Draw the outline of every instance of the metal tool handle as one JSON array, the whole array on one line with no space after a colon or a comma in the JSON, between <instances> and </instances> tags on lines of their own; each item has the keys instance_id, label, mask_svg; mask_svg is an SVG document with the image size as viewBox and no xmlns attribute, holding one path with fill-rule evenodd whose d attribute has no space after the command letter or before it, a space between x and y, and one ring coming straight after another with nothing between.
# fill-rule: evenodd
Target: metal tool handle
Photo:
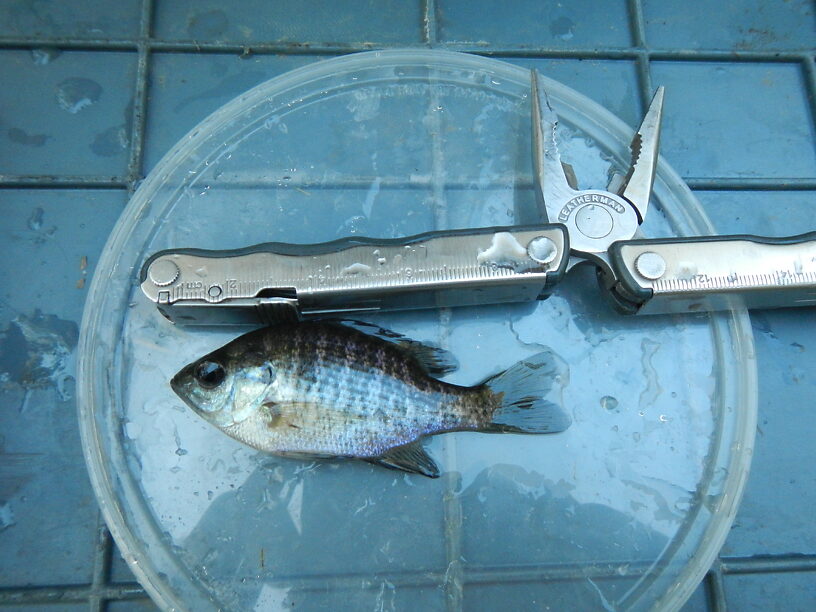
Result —
<instances>
[{"instance_id":1,"label":"metal tool handle","mask_svg":"<svg viewBox=\"0 0 816 612\"><path fill-rule=\"evenodd\" d=\"M175 323L206 325L245 324L329 314L526 301L545 296L566 271L569 248L567 232L562 225L502 227L432 232L400 239L349 238L321 244L303 245L268 243L234 251L176 250L159 252L143 264L140 287L166 317Z\"/></svg>"},{"instance_id":2,"label":"metal tool handle","mask_svg":"<svg viewBox=\"0 0 816 612\"><path fill-rule=\"evenodd\" d=\"M619 308L625 312L642 314L687 312L728 309L740 304L749 308L768 308L816 305L816 231L788 238L770 238L746 235L624 241L613 244L609 251L610 269L601 273L602 282L609 289Z\"/></svg>"}]
</instances>

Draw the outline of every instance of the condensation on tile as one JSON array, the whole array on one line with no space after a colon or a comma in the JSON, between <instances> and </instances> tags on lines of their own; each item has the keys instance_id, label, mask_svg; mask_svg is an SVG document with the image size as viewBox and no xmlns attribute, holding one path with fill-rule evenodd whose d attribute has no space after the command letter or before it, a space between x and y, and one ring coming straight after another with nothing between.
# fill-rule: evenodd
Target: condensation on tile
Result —
<instances>
[{"instance_id":1,"label":"condensation on tile","mask_svg":"<svg viewBox=\"0 0 816 612\"><path fill-rule=\"evenodd\" d=\"M0 165L7 174L121 175L126 172L133 111L132 94L135 84L136 54L120 52L72 52L50 53L43 50L25 51L0 50L0 81L17 85L0 89Z\"/></svg>"}]
</instances>

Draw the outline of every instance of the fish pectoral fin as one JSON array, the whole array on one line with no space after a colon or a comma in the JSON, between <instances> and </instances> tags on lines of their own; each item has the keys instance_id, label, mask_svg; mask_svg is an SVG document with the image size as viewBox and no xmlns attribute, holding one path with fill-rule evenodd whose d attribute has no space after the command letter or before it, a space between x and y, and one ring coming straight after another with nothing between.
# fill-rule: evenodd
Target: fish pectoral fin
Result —
<instances>
[{"instance_id":1,"label":"fish pectoral fin","mask_svg":"<svg viewBox=\"0 0 816 612\"><path fill-rule=\"evenodd\" d=\"M262 404L262 414L267 427L278 431L297 430L304 430L306 435L315 428L327 427L333 429L348 427L350 423L364 420L367 416L360 414L354 414L348 411L340 411L328 409L325 405L314 402L293 401L273 402L269 401Z\"/></svg>"},{"instance_id":2,"label":"fish pectoral fin","mask_svg":"<svg viewBox=\"0 0 816 612\"><path fill-rule=\"evenodd\" d=\"M265 402L262 406L262 411L267 427L271 429L282 428L286 428L301 429L305 423L308 423L314 420L315 416L322 412L321 406L313 403L305 402L271 402Z\"/></svg>"},{"instance_id":3,"label":"fish pectoral fin","mask_svg":"<svg viewBox=\"0 0 816 612\"><path fill-rule=\"evenodd\" d=\"M439 470L433 459L428 455L419 440L411 443L393 448L379 457L365 458L367 462L391 469L420 474L430 478L439 478Z\"/></svg>"},{"instance_id":4,"label":"fish pectoral fin","mask_svg":"<svg viewBox=\"0 0 816 612\"><path fill-rule=\"evenodd\" d=\"M348 319L338 319L336 322L364 333L379 338L395 345L410 355L416 360L426 373L435 376L441 376L457 369L459 364L453 354L435 345L414 340L396 332L384 329L374 324Z\"/></svg>"}]
</instances>

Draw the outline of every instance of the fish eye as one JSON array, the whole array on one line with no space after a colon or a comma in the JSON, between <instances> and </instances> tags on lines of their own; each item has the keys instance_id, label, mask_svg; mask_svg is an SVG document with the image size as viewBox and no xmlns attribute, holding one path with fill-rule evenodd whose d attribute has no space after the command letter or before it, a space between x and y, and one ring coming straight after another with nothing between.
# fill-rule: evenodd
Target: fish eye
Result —
<instances>
[{"instance_id":1,"label":"fish eye","mask_svg":"<svg viewBox=\"0 0 816 612\"><path fill-rule=\"evenodd\" d=\"M222 383L226 375L224 368L218 363L214 361L203 361L196 366L194 376L199 384L206 389L213 389Z\"/></svg>"}]
</instances>

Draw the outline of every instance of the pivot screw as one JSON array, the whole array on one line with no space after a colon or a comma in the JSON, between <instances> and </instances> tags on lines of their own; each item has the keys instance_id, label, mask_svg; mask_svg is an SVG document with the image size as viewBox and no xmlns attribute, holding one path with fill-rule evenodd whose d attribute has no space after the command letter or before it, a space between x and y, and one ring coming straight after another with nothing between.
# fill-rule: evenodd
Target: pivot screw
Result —
<instances>
[{"instance_id":1,"label":"pivot screw","mask_svg":"<svg viewBox=\"0 0 816 612\"><path fill-rule=\"evenodd\" d=\"M651 251L647 251L639 255L635 262L635 266L638 273L643 277L650 280L657 280L665 274L666 270L666 262L660 254Z\"/></svg>"},{"instance_id":2,"label":"pivot screw","mask_svg":"<svg viewBox=\"0 0 816 612\"><path fill-rule=\"evenodd\" d=\"M527 252L531 259L541 264L549 264L556 258L558 251L555 242L546 236L539 236L530 241L527 248Z\"/></svg>"},{"instance_id":3,"label":"pivot screw","mask_svg":"<svg viewBox=\"0 0 816 612\"><path fill-rule=\"evenodd\" d=\"M177 265L168 259L158 259L151 264L148 273L150 280L157 286L166 286L171 284L179 278L180 271Z\"/></svg>"}]
</instances>

